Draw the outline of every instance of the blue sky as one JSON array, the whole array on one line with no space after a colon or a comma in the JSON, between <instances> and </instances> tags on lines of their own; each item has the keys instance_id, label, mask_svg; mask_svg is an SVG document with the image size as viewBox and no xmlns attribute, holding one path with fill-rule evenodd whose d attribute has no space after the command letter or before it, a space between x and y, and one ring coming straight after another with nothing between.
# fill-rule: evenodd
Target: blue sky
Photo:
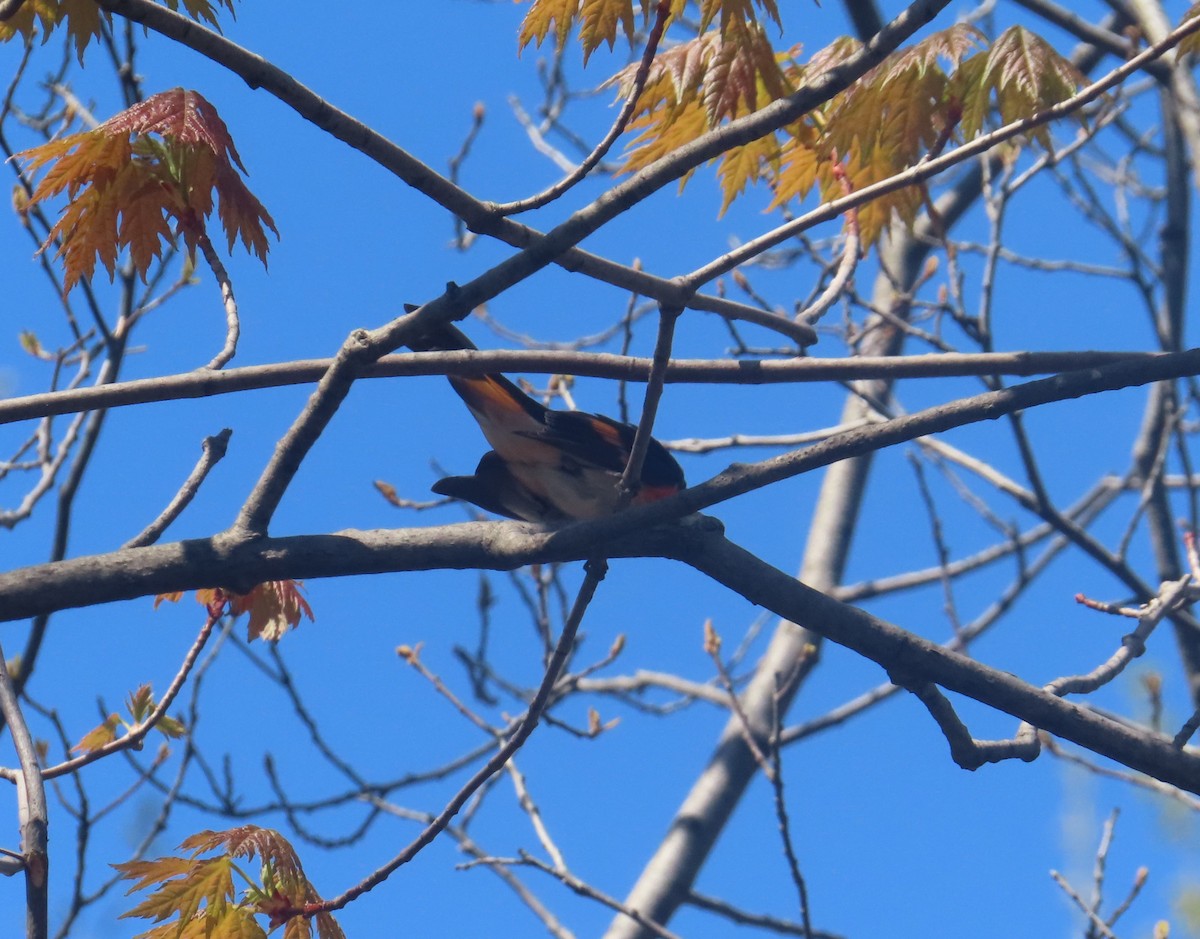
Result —
<instances>
[{"instance_id":1,"label":"blue sky","mask_svg":"<svg viewBox=\"0 0 1200 939\"><path fill-rule=\"evenodd\" d=\"M1120 936L1146 936L1160 917L1186 935L1172 904L1195 877L1194 819L1165 802L1044 758L961 772L918 702L900 695L865 716L789 749L785 765L791 815L817 927L848 936L1078 936L1078 919L1046 872L1055 867L1086 890L1102 820L1121 807L1107 893L1120 898L1139 864L1152 873ZM481 240L469 253L455 251L448 214L363 157L190 51L149 36L138 61L148 93L180 85L202 91L227 121L257 193L281 229L267 270L238 254L229 263L242 312L243 336L235 366L332 355L351 328L376 326L509 255L510 248ZM507 101L512 94L536 108L538 49L516 56L516 31L526 5L448 0L440 4L346 5L244 2L225 32L441 171L460 145L478 101L488 114L461 181L478 198L509 200L556 180L558 171L531 148ZM476 643L478 573L434 572L310 582L307 593L318 617L279 647L334 749L372 780L432 768L482 739L393 654L396 644L424 642L423 660L464 695L468 689L452 649ZM594 741L543 726L516 760L574 872L619 898L628 890L708 755L726 715L706 703L661 720L600 699L601 716L622 722ZM232 426L232 449L167 538L202 537L226 527L309 392L301 387L114 411L81 496L70 554L111 551L157 514L196 460L202 437ZM483 438L440 378L360 382L296 479L272 528L275 535L462 521L454 506L414 518L385 505L371 485L380 478L421 499L441 467L465 473L483 451ZM141 681L165 686L203 617L188 599L153 612L148 600L56 615L31 693L79 736ZM587 616L581 663L601 658L619 633L629 639L616 673L655 669L707 681L702 625L710 617L731 649L763 612L670 561L617 561ZM216 760L227 750L244 805L270 798L261 757L269 751L294 799L321 798L346 786L317 754L284 697L236 647L224 647L206 674L199 741ZM350 937L540 935L543 928L488 871L454 871L462 856L444 839L340 917ZM1119 597L1119 585L1076 559L1060 559L974 654L1034 682L1093 667L1115 649L1124 626L1075 606L1074 593ZM717 222L720 194L703 171L680 198L672 186L589 240L586 247L668 277L686 271L774 225L758 192ZM1007 269L997 293L1002 348L1149 348L1152 338L1128 291ZM801 431L836 423L842 390L800 385L741 389L669 387L656 428L661 439ZM1047 408L1029 418L1036 439L1051 446L1050 489L1068 502L1102 469L1123 469L1142 398L1129 392ZM779 850L768 786L753 784L696 886L756 911L795 918L795 900ZM879 457L847 580L878 577L937 560L904 453ZM51 348L65 335L24 233L10 215L0 229L10 341L0 356L0 392L17 395L43 390L47 367L21 354L14 332L31 328ZM490 311L510 328L566 340L612 323L626 296L555 268L499 298ZM203 365L220 346L224 323L211 274L139 327L125 378L173 374ZM797 567L820 477L813 474L719 507L731 537L786 571ZM1062 237L1064 210L1044 185L1018 200L1009 231L1019 249L1114 264L1110 247L1077 223ZM327 895L339 892L394 854L416 831L411 823L384 818L354 847L326 852L295 839L314 884ZM540 648L507 575L493 574L492 646L498 667L527 686L539 678ZM886 680L877 666L832 646L790 716L802 722ZM539 848L503 777L472 824L472 836L497 856ZM1140 716L1137 673L1161 669L1175 718L1188 708L1169 635L1161 634L1142 663L1098 697L1099 705ZM127 856L157 802L143 792L93 833L90 877ZM871 610L931 639L948 635L937 585L873 603ZM524 880L580 936L600 934L610 914L533 871ZM790 8L788 38L813 51L849 28L837 4ZM8 567L44 560L53 517L50 503L5 537ZM680 325L680 354L721 356L729 340L711 316L690 313ZM132 904L114 893L90 911L75 936L133 936L141 925L113 918ZM952 549L965 555L995 536L942 491ZM1014 448L988 424L949 435L1019 474ZM128 765L119 757L88 770L89 794L98 805L128 786ZM967 580L959 592L964 617L973 616L1012 575L1012 566ZM691 483L770 451L680 457ZM811 271L755 272L755 283L783 299L807 294ZM465 777L397 792L397 802L434 813ZM579 132L598 135L616 113L605 91L574 109ZM181 807L157 854L197 829L235 824ZM1014 720L965 702L962 711L978 737L1012 734ZM685 937L728 936L729 925L685 909L670 927ZM597 181L528 220L544 230L602 190ZM584 409L613 412L616 393L606 382L580 381L575 398ZM900 390L911 410L977 386L963 382ZM111 79L75 78L101 119L116 108ZM59 878L69 869L72 823L59 809L51 828ZM579 87L596 84L625 61L621 48L572 73ZM309 821L332 839L354 828L365 809L356 806ZM22 885L0 881L0 916L15 926ZM20 650L25 626L0 630L7 656ZM467 326L482 347L504 345L479 323ZM978 210L964 222L964 237L985 238ZM1130 557L1152 579L1147 551L1136 542ZM3 75L15 67L18 49L0 48ZM646 319L635 348L648 352L654 332ZM584 705L568 705L564 715L583 723ZM4 448L28 429L4 427ZM18 487L0 483L6 507ZM277 814L263 821L292 834ZM116 290L97 282L110 307Z\"/></svg>"}]
</instances>

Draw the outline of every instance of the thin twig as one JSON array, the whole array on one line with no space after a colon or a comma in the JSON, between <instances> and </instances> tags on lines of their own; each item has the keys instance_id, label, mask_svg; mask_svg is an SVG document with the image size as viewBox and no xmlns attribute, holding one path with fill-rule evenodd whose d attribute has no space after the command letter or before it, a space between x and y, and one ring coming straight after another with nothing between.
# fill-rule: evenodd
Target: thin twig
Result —
<instances>
[{"instance_id":1,"label":"thin twig","mask_svg":"<svg viewBox=\"0 0 1200 939\"><path fill-rule=\"evenodd\" d=\"M473 840L461 825L449 825L445 830L447 835L455 840L461 850L470 855L475 860L458 865L459 869L467 869L475 867L485 867L498 876L538 918L556 939L575 939L574 934L563 925L512 872L508 864L500 863L488 854ZM366 793L363 799L383 811L396 817L429 825L436 819L432 814L406 808L387 802L374 793Z\"/></svg>"},{"instance_id":2,"label":"thin twig","mask_svg":"<svg viewBox=\"0 0 1200 939\"><path fill-rule=\"evenodd\" d=\"M201 231L198 238L198 243L205 258L217 279L219 286L226 318L226 335L223 348L204 368L211 370L219 370L235 356L240 332L240 325L238 307L234 294L230 277L208 236Z\"/></svg>"},{"instance_id":3,"label":"thin twig","mask_svg":"<svg viewBox=\"0 0 1200 939\"><path fill-rule=\"evenodd\" d=\"M947 740L953 760L963 769L974 770L986 764L1013 759L1029 762L1037 758L1041 749L1038 734L1023 724L1012 739L984 740L974 738L965 724L958 716L949 700L934 683L926 681L912 681L893 672L893 680L914 694L926 708Z\"/></svg>"},{"instance_id":4,"label":"thin twig","mask_svg":"<svg viewBox=\"0 0 1200 939\"><path fill-rule=\"evenodd\" d=\"M1126 913L1141 891L1148 879L1149 872L1147 867L1141 865L1135 872L1134 878L1126 898L1113 911L1106 919L1110 927L1114 926L1121 917Z\"/></svg>"},{"instance_id":5,"label":"thin twig","mask_svg":"<svg viewBox=\"0 0 1200 939\"><path fill-rule=\"evenodd\" d=\"M1040 735L1043 749L1049 754L1086 770L1098 776L1119 781L1177 801L1192 812L1200 812L1200 798L1184 791L1175 786L1162 782L1150 776L1139 773L1131 773L1103 766L1080 755L1066 750L1050 735L1044 733Z\"/></svg>"},{"instance_id":6,"label":"thin twig","mask_svg":"<svg viewBox=\"0 0 1200 939\"><path fill-rule=\"evenodd\" d=\"M749 751L762 772L769 780L773 774L773 768L766 755L763 748L768 741L761 741L743 706L732 679L720 655L722 640L709 619L704 622L704 648L716 667L719 678L726 691L728 704L739 722L742 737Z\"/></svg>"},{"instance_id":7,"label":"thin twig","mask_svg":"<svg viewBox=\"0 0 1200 939\"><path fill-rule=\"evenodd\" d=\"M483 732L494 738L500 735L498 731L463 703L459 697L442 681L440 677L429 669L420 658L420 646L411 646L403 645L396 650L398 655L432 685L435 690L441 695L464 717Z\"/></svg>"},{"instance_id":8,"label":"thin twig","mask_svg":"<svg viewBox=\"0 0 1200 939\"><path fill-rule=\"evenodd\" d=\"M1191 590L1192 578L1189 574L1175 582L1164 584L1159 596L1155 597L1140 610L1137 626L1133 632L1121 638L1121 646L1107 661L1085 675L1061 677L1047 684L1044 690L1060 696L1089 693L1110 682L1125 669L1132 660L1144 653L1146 640L1160 622L1175 610L1192 602L1194 596Z\"/></svg>"},{"instance_id":9,"label":"thin twig","mask_svg":"<svg viewBox=\"0 0 1200 939\"><path fill-rule=\"evenodd\" d=\"M75 758L48 768L44 772L45 778L52 779L74 772L80 768L121 750L140 749L143 740L163 717L179 693L220 617L220 611L211 609L206 620L163 696L148 716L139 723L129 728L123 736L86 752Z\"/></svg>"},{"instance_id":10,"label":"thin twig","mask_svg":"<svg viewBox=\"0 0 1200 939\"><path fill-rule=\"evenodd\" d=\"M540 810L530 795L524 774L516 767L515 761L511 760L504 766L511 780L521 808L528 816L539 841L549 857L555 870L564 871L568 870L564 857L549 833L542 818Z\"/></svg>"},{"instance_id":11,"label":"thin twig","mask_svg":"<svg viewBox=\"0 0 1200 939\"><path fill-rule=\"evenodd\" d=\"M607 561L594 559L585 564L585 577L541 682L523 718L511 736L479 770L460 789L444 808L404 850L358 883L334 898L305 906L291 912L305 917L338 910L383 882L397 869L411 860L440 834L476 791L501 769L525 742L536 727L548 702L555 683L574 647L575 637L583 616L600 582L607 572Z\"/></svg>"},{"instance_id":12,"label":"thin twig","mask_svg":"<svg viewBox=\"0 0 1200 939\"><path fill-rule=\"evenodd\" d=\"M962 626L957 611L954 594L953 580L950 574L950 550L945 540L943 527L936 503L925 476L923 462L918 456L910 452L909 461L914 470L922 503L925 507L938 560L943 597L943 609L955 634L960 633Z\"/></svg>"},{"instance_id":13,"label":"thin twig","mask_svg":"<svg viewBox=\"0 0 1200 939\"><path fill-rule=\"evenodd\" d=\"M542 192L528 198L494 206L495 211L505 216L540 208L559 197L587 176L603 158L626 128L634 113L649 73L650 67L666 27L672 4L666 0L660 0L632 85L620 112L605 136L578 166L573 167L566 177Z\"/></svg>"},{"instance_id":14,"label":"thin twig","mask_svg":"<svg viewBox=\"0 0 1200 939\"><path fill-rule=\"evenodd\" d=\"M807 935L803 925L770 916L748 913L716 898L692 890L688 895L685 902L700 909L722 916L734 923L756 927L785 935L805 936L814 939L844 939L841 936L821 930L813 930Z\"/></svg>"},{"instance_id":15,"label":"thin twig","mask_svg":"<svg viewBox=\"0 0 1200 939\"><path fill-rule=\"evenodd\" d=\"M639 670L631 675L597 679L577 679L574 684L578 691L585 693L628 696L652 688L660 688L691 699L701 700L723 708L729 706L728 694L710 684L690 681L674 674Z\"/></svg>"},{"instance_id":16,"label":"thin twig","mask_svg":"<svg viewBox=\"0 0 1200 939\"><path fill-rule=\"evenodd\" d=\"M471 126L460 147L459 151L448 161L449 179L453 184L458 185L460 170L470 153L476 139L482 129L486 113L486 107L482 101L477 101L473 108ZM468 233L461 217L455 215L454 219L455 243L460 250L467 248L474 235Z\"/></svg>"},{"instance_id":17,"label":"thin twig","mask_svg":"<svg viewBox=\"0 0 1200 939\"><path fill-rule=\"evenodd\" d=\"M226 428L215 435L206 437L202 443L202 456L169 504L157 518L140 533L121 547L126 548L140 547L155 543L174 520L180 515L193 499L210 471L226 454L228 442L232 433L231 428Z\"/></svg>"},{"instance_id":18,"label":"thin twig","mask_svg":"<svg viewBox=\"0 0 1200 939\"><path fill-rule=\"evenodd\" d=\"M775 675L776 687L772 697L771 731L768 745L771 762L771 772L768 777L773 791L775 813L790 876L797 892L804 939L813 939L813 934L807 885L798 862L791 833L791 826L786 804L782 760L780 702L789 699L794 688L789 687L805 673L805 663L802 659L795 662L789 678L781 679L779 675Z\"/></svg>"},{"instance_id":19,"label":"thin twig","mask_svg":"<svg viewBox=\"0 0 1200 939\"><path fill-rule=\"evenodd\" d=\"M574 892L586 898L595 900L617 913L632 920L644 929L663 939L682 939L678 935L643 915L640 911L626 906L615 898L599 890L568 871L555 869L536 858L521 851L519 859L510 863L520 863L537 869L554 877ZM500 859L488 859L498 863Z\"/></svg>"},{"instance_id":20,"label":"thin twig","mask_svg":"<svg viewBox=\"0 0 1200 939\"><path fill-rule=\"evenodd\" d=\"M1118 939L1109 927L1088 905L1063 876L1056 870L1050 870L1050 876L1084 914L1088 919L1090 924L1099 934L1107 939Z\"/></svg>"},{"instance_id":21,"label":"thin twig","mask_svg":"<svg viewBox=\"0 0 1200 939\"><path fill-rule=\"evenodd\" d=\"M1093 894L1090 908L1094 914L1099 915L1103 900L1103 894L1108 856L1114 836L1116 822L1119 815L1119 808L1114 808L1103 827L1100 841L1095 856L1093 870Z\"/></svg>"},{"instance_id":22,"label":"thin twig","mask_svg":"<svg viewBox=\"0 0 1200 939\"><path fill-rule=\"evenodd\" d=\"M846 214L845 235L841 259L834 276L821 295L804 309L795 314L795 319L813 327L841 295L853 276L860 258L861 244L857 210L852 208ZM840 184L844 194L849 195L852 191L849 181L841 164L837 163L834 167L834 172Z\"/></svg>"},{"instance_id":23,"label":"thin twig","mask_svg":"<svg viewBox=\"0 0 1200 939\"><path fill-rule=\"evenodd\" d=\"M624 471L618 485L618 490L622 495L621 501L624 505L635 496L640 486L643 465L651 442L654 422L663 390L665 372L670 360L675 325L681 312L680 308L663 307L660 311L659 327L652 362L652 366L645 390L642 412Z\"/></svg>"},{"instance_id":24,"label":"thin twig","mask_svg":"<svg viewBox=\"0 0 1200 939\"><path fill-rule=\"evenodd\" d=\"M1172 745L1182 750L1183 748L1200 727L1200 708L1198 708L1182 726L1175 736L1172 741Z\"/></svg>"},{"instance_id":25,"label":"thin twig","mask_svg":"<svg viewBox=\"0 0 1200 939\"><path fill-rule=\"evenodd\" d=\"M21 836L21 855L25 874L26 918L26 939L46 939L48 928L48 891L49 857L47 849L48 829L48 813L44 785L44 774L39 765L37 750L20 706L4 653L0 647L0 711L9 730L21 769L9 777L16 783Z\"/></svg>"}]
</instances>

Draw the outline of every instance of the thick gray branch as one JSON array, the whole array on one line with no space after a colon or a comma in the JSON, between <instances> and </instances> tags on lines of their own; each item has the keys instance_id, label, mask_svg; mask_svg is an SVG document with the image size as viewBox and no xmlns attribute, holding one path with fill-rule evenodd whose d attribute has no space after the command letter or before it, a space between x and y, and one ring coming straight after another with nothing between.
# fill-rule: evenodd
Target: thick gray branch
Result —
<instances>
[{"instance_id":1,"label":"thick gray branch","mask_svg":"<svg viewBox=\"0 0 1200 939\"><path fill-rule=\"evenodd\" d=\"M531 562L583 560L598 550L595 538L572 544L536 526L504 522L465 524L425 530L344 532L332 535L258 539L234 543L229 536L128 550L32 568L0 578L0 617L22 616L29 605L44 604L49 593L58 609L221 583L236 588L270 579L442 568L507 569ZM725 540L713 520L699 519L687 524L660 528L602 546L611 557L658 556L679 559L750 600L880 664L886 670L913 676L965 695L1177 787L1200 794L1200 756L1174 748L1167 737L1134 728L1091 711L825 596Z\"/></svg>"},{"instance_id":2,"label":"thick gray branch","mask_svg":"<svg viewBox=\"0 0 1200 939\"><path fill-rule=\"evenodd\" d=\"M1200 792L1200 756L1173 748L1169 737L1144 729L1139 729L1066 701L1008 673L990 668L850 606L845 606L776 569L717 534L680 542L681 550L670 555L690 565L750 600L880 664L885 670L918 677L987 704L1033 725L1187 791Z\"/></svg>"}]
</instances>

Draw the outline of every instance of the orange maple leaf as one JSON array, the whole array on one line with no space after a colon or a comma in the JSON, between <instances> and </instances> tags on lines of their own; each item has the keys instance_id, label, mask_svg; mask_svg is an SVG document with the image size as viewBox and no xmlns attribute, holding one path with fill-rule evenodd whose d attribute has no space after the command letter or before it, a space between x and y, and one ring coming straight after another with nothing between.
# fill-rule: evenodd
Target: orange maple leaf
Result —
<instances>
[{"instance_id":1,"label":"orange maple leaf","mask_svg":"<svg viewBox=\"0 0 1200 939\"><path fill-rule=\"evenodd\" d=\"M279 640L289 629L298 628L302 616L306 616L311 622L314 618L312 611L302 594L302 583L292 580L266 582L259 585L245 598L245 608L250 614L247 626L249 640L259 638L269 641Z\"/></svg>"},{"instance_id":2,"label":"orange maple leaf","mask_svg":"<svg viewBox=\"0 0 1200 939\"><path fill-rule=\"evenodd\" d=\"M59 25L65 24L68 36L74 46L78 60L82 64L84 51L92 39L102 36L102 22L110 20L109 14L101 10L94 0L26 0L25 4L7 21L0 23L0 43L19 35L29 42L40 33L44 44Z\"/></svg>"},{"instance_id":3,"label":"orange maple leaf","mask_svg":"<svg viewBox=\"0 0 1200 939\"><path fill-rule=\"evenodd\" d=\"M44 44L59 25L65 24L68 37L74 45L77 57L82 65L84 52L92 39L102 37L102 23L111 21L110 14L103 10L92 0L26 0L23 6L8 20L0 23L0 43L19 35L30 41L39 33ZM235 14L232 0L182 0L185 12L195 20L206 22L219 31L216 8L223 7ZM181 0L159 0L171 9L177 11Z\"/></svg>"},{"instance_id":4,"label":"orange maple leaf","mask_svg":"<svg viewBox=\"0 0 1200 939\"><path fill-rule=\"evenodd\" d=\"M203 831L186 839L179 847L190 855L112 865L127 879L136 881L127 893L154 887L152 894L121 918L136 917L168 922L143 936L265 936L254 917L267 916L270 928L286 923L284 936L312 936L308 918L299 911L320 901L320 896L305 875L299 858L291 844L277 831L250 825L224 831ZM261 883L250 886L239 899L232 877L235 859L252 859L257 855L261 860ZM331 913L319 913L312 917L321 939L346 939ZM215 850L222 853L208 859L200 856Z\"/></svg>"},{"instance_id":5,"label":"orange maple leaf","mask_svg":"<svg viewBox=\"0 0 1200 939\"><path fill-rule=\"evenodd\" d=\"M193 257L197 247L208 243L205 221L212 213L215 195L219 201L218 214L231 250L237 239L265 264L269 247L265 228L279 235L271 215L243 183L238 171L246 172L227 127L213 106L198 93L179 88L151 96L93 129L52 141L19 153L31 171L50 166L30 198L30 206L65 193L68 201L41 250L56 242L65 267L64 292L68 292L83 278L91 278L97 258L113 278L118 254L127 248L133 269L145 280L152 261L161 256L162 246L180 236Z\"/></svg>"},{"instance_id":6,"label":"orange maple leaf","mask_svg":"<svg viewBox=\"0 0 1200 939\"><path fill-rule=\"evenodd\" d=\"M302 617L315 622L313 611L303 595L303 582L294 580L267 581L254 587L243 595L223 588L205 588L196 591L196 600L210 610L210 615L219 615L222 610L232 617L249 612L248 639L279 640L286 632L299 627ZM155 599L155 608L163 601L177 601L182 594L159 594Z\"/></svg>"}]
</instances>

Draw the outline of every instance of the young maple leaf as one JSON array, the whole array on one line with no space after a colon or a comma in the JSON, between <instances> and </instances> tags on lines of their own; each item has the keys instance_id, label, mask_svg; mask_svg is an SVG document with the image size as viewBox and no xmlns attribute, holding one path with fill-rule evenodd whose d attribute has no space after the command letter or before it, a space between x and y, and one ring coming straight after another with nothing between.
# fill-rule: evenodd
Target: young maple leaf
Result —
<instances>
[{"instance_id":1,"label":"young maple leaf","mask_svg":"<svg viewBox=\"0 0 1200 939\"><path fill-rule=\"evenodd\" d=\"M766 135L756 140L729 150L721 158L718 174L723 196L720 214L724 214L735 199L743 193L748 185L764 177L772 177L779 172L781 148L775 135Z\"/></svg>"},{"instance_id":2,"label":"young maple leaf","mask_svg":"<svg viewBox=\"0 0 1200 939\"><path fill-rule=\"evenodd\" d=\"M122 727L129 729L134 725L142 724L152 713L157 704L150 685L144 684L127 696L126 704L132 723L126 721L115 713L109 715L104 722L91 730L75 745L71 748L71 752L90 753L100 749L118 739L118 730ZM155 729L171 739L181 737L187 728L180 721L164 714L155 725Z\"/></svg>"},{"instance_id":3,"label":"young maple leaf","mask_svg":"<svg viewBox=\"0 0 1200 939\"><path fill-rule=\"evenodd\" d=\"M635 13L632 0L534 0L519 29L518 50L522 50L532 41L538 48L553 31L556 50L563 50L575 22L580 23L580 42L583 52L585 65L592 52L606 42L611 50L616 42L618 26L632 46L635 33ZM651 0L639 0L643 22L648 24L654 4ZM684 4L681 0L673 0L669 18L679 16Z\"/></svg>"},{"instance_id":4,"label":"young maple leaf","mask_svg":"<svg viewBox=\"0 0 1200 939\"><path fill-rule=\"evenodd\" d=\"M119 715L113 713L108 716L104 722L85 734L78 743L71 748L71 752L89 753L99 749L116 739L116 731L123 723Z\"/></svg>"},{"instance_id":5,"label":"young maple leaf","mask_svg":"<svg viewBox=\"0 0 1200 939\"><path fill-rule=\"evenodd\" d=\"M249 612L248 638L277 641L290 629L298 628L303 616L315 622L313 611L303 595L303 584L299 580L268 581L258 585L245 594L240 594L220 588L207 588L196 591L196 600L211 610L222 611L233 617ZM155 600L155 608L164 600L177 601L181 594L160 594Z\"/></svg>"},{"instance_id":6,"label":"young maple leaf","mask_svg":"<svg viewBox=\"0 0 1200 939\"><path fill-rule=\"evenodd\" d=\"M628 129L636 135L629 145L624 171L636 171L683 146L727 120L735 119L789 93L794 89L760 24L734 20L726 31L714 29L659 53L651 64ZM725 197L722 213L747 184L761 178L778 159L778 147L775 137L771 135L729 152L721 160L720 178ZM633 93L638 62L618 72L601 87L616 86L622 97Z\"/></svg>"},{"instance_id":7,"label":"young maple leaf","mask_svg":"<svg viewBox=\"0 0 1200 939\"><path fill-rule=\"evenodd\" d=\"M600 45L606 42L610 50L614 47L618 25L622 28L627 41L632 45L635 23L632 5L628 0L617 2L610 0L583 0L580 11L582 18L580 37L583 48L585 66L591 53Z\"/></svg>"},{"instance_id":8,"label":"young maple leaf","mask_svg":"<svg viewBox=\"0 0 1200 939\"><path fill-rule=\"evenodd\" d=\"M553 27L556 48L560 49L565 45L579 10L579 0L534 0L521 24L518 37L518 49L522 50L532 41L539 48ZM624 5L624 0L619 1Z\"/></svg>"},{"instance_id":9,"label":"young maple leaf","mask_svg":"<svg viewBox=\"0 0 1200 939\"><path fill-rule=\"evenodd\" d=\"M295 912L322 900L305 875L298 856L286 838L273 829L245 826L225 831L203 831L186 839L180 846L190 857L171 857L113 865L127 879L135 881L128 894L154 886L154 893L124 916L164 921L176 916L175 920L147 933L143 937L192 936L264 937L266 933L253 917L267 916L271 930L285 922L284 939L299 939L313 935L309 919ZM238 898L233 888L232 871L246 876L234 863L237 858L248 859L261 858L260 878ZM344 934L331 913L313 915L321 939L345 939ZM204 859L201 855L220 850L218 857Z\"/></svg>"},{"instance_id":10,"label":"young maple leaf","mask_svg":"<svg viewBox=\"0 0 1200 939\"><path fill-rule=\"evenodd\" d=\"M135 691L128 694L126 703L127 708L135 721L140 722L146 718L152 711L154 707L154 698L150 684L143 684Z\"/></svg>"},{"instance_id":11,"label":"young maple leaf","mask_svg":"<svg viewBox=\"0 0 1200 939\"><path fill-rule=\"evenodd\" d=\"M230 15L236 18L236 11L233 4L233 0L218 0L214 3L209 0L182 0L182 5L186 13L192 18L198 21L204 21L219 32L220 28L217 18L217 8L223 7L229 11ZM180 0L159 0L172 10L177 12L180 6Z\"/></svg>"},{"instance_id":12,"label":"young maple leaf","mask_svg":"<svg viewBox=\"0 0 1200 939\"><path fill-rule=\"evenodd\" d=\"M41 249L57 241L65 269L64 292L68 292L83 278L92 277L97 258L113 278L118 254L127 248L133 268L145 280L152 261L161 256L162 246L180 236L193 258L197 247L209 246L205 223L218 199L218 215L231 250L237 239L265 264L269 248L265 228L279 234L269 213L243 183L238 171L246 172L230 134L215 108L197 92L179 88L151 96L91 130L55 140L19 153L31 171L50 166L30 198L30 206L65 193L68 202Z\"/></svg>"},{"instance_id":13,"label":"young maple leaf","mask_svg":"<svg viewBox=\"0 0 1200 939\"><path fill-rule=\"evenodd\" d=\"M1076 67L1041 38L1018 25L1006 30L994 41L990 50L967 59L954 74L955 92L962 102L962 134L968 139L981 132L994 95L1000 121L1007 123L1030 116L1072 96L1086 80ZM1031 138L1047 149L1051 146L1049 130L1044 125L1031 131ZM1082 120L1081 112L1076 112L1075 119Z\"/></svg>"},{"instance_id":14,"label":"young maple leaf","mask_svg":"<svg viewBox=\"0 0 1200 939\"><path fill-rule=\"evenodd\" d=\"M668 123L695 100L703 101L710 128L729 118L738 116L740 107L752 112L762 104L789 94L792 89L761 26L737 23L726 31L711 30L659 53L652 62L634 114L647 117L656 112L664 112ZM640 63L632 63L605 82L601 87L616 86L620 95L627 96L633 90Z\"/></svg>"},{"instance_id":15,"label":"young maple leaf","mask_svg":"<svg viewBox=\"0 0 1200 939\"><path fill-rule=\"evenodd\" d=\"M190 859L171 857L113 865L125 878L138 880L127 894L156 883L160 885L147 899L123 914L120 918L145 918L160 922L176 916L178 928L201 916L211 923L220 922L234 905L236 898L232 875L235 869L231 857L223 856L211 859L198 859L194 856Z\"/></svg>"},{"instance_id":16,"label":"young maple leaf","mask_svg":"<svg viewBox=\"0 0 1200 939\"><path fill-rule=\"evenodd\" d=\"M93 38L100 38L102 23L111 19L93 0L27 0L19 11L8 20L0 23L0 42L6 42L20 34L28 43L40 32L44 44L58 26L65 23L68 36L74 46L78 60L82 65L84 51Z\"/></svg>"},{"instance_id":17,"label":"young maple leaf","mask_svg":"<svg viewBox=\"0 0 1200 939\"><path fill-rule=\"evenodd\" d=\"M777 26L782 27L780 15L775 0L755 0L754 4L746 0L700 0L700 31L705 30L719 14L719 26L723 33L732 24L745 24L757 22L755 5L762 7L768 16Z\"/></svg>"},{"instance_id":18,"label":"young maple leaf","mask_svg":"<svg viewBox=\"0 0 1200 939\"><path fill-rule=\"evenodd\" d=\"M854 191L889 178L941 148L959 128L966 137L978 133L995 92L1002 120L1011 120L1066 97L1074 91L1077 73L1031 33L1009 30L988 50L984 36L972 26L959 23L891 56L829 102L786 129L788 134L774 162L762 154L758 173L748 160L732 164L730 176L722 176L728 199L731 187L767 174L774 192L771 210L795 198L804 198L817 184L825 200L843 195L846 184ZM909 186L880 197L856 210L859 232L863 245L874 244L895 218L910 225L922 206L922 190ZM806 65L790 65L784 73L795 87L811 82L861 48L856 40L841 39L815 54Z\"/></svg>"},{"instance_id":19,"label":"young maple leaf","mask_svg":"<svg viewBox=\"0 0 1200 939\"><path fill-rule=\"evenodd\" d=\"M249 640L260 638L267 641L277 641L291 628L298 628L302 616L306 616L310 621L314 620L313 612L302 594L302 584L296 580L266 582L256 587L246 598L250 615L247 627Z\"/></svg>"},{"instance_id":20,"label":"young maple leaf","mask_svg":"<svg viewBox=\"0 0 1200 939\"><path fill-rule=\"evenodd\" d=\"M144 684L128 695L126 705L131 717L135 724L141 724L149 718L158 704L149 684ZM182 722L163 714L153 728L169 738L177 738L182 736L186 730Z\"/></svg>"},{"instance_id":21,"label":"young maple leaf","mask_svg":"<svg viewBox=\"0 0 1200 939\"><path fill-rule=\"evenodd\" d=\"M1177 55L1195 54L1200 51L1200 33L1193 32L1183 39L1177 47ZM1200 3L1193 3L1179 20L1180 25L1200 15Z\"/></svg>"},{"instance_id":22,"label":"young maple leaf","mask_svg":"<svg viewBox=\"0 0 1200 939\"><path fill-rule=\"evenodd\" d=\"M65 24L69 40L73 43L78 60L82 65L84 52L93 38L99 39L102 35L102 25L111 20L109 14L101 9L95 0L26 0L20 10L8 20L0 23L0 42L5 42L19 35L29 42L40 32L44 44L59 25ZM215 0L215 4L209 0L182 0L185 12L195 20L204 21L219 31L216 7L224 7L234 16L233 0ZM178 11L181 0L159 0L174 11Z\"/></svg>"}]
</instances>

